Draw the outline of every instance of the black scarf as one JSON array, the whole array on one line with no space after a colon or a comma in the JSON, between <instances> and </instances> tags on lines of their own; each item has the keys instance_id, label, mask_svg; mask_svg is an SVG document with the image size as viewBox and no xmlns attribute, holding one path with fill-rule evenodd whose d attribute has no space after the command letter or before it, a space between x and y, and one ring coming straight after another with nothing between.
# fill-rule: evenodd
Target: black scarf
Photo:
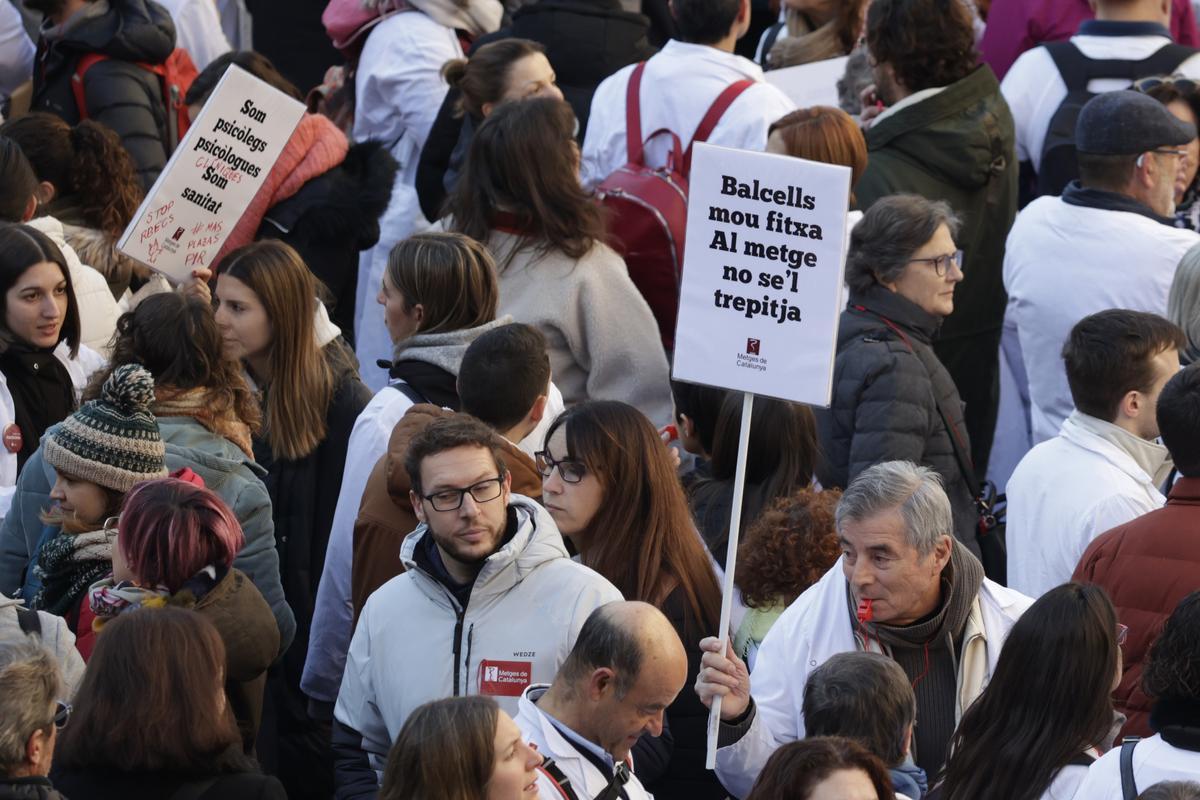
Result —
<instances>
[{"instance_id":1,"label":"black scarf","mask_svg":"<svg viewBox=\"0 0 1200 800\"><path fill-rule=\"evenodd\" d=\"M1149 722L1151 729L1155 730L1165 742L1176 748L1194 752L1200 752L1200 701L1194 700L1162 697L1158 699L1152 709Z\"/></svg>"},{"instance_id":2,"label":"black scarf","mask_svg":"<svg viewBox=\"0 0 1200 800\"><path fill-rule=\"evenodd\" d=\"M75 393L72 379L66 368L53 353L53 348L35 349L24 343L12 343L0 356L0 371L4 376L15 408L15 421L21 433L22 445L18 453L18 471L23 468L26 461L39 446L40 438L47 428L60 422L75 410Z\"/></svg>"}]
</instances>

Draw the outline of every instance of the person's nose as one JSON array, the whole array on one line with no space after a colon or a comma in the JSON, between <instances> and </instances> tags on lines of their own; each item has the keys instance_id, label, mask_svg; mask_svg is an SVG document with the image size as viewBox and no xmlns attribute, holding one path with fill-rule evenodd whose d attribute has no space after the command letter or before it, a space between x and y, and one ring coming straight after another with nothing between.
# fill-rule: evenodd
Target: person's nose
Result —
<instances>
[{"instance_id":1,"label":"person's nose","mask_svg":"<svg viewBox=\"0 0 1200 800\"><path fill-rule=\"evenodd\" d=\"M474 499L470 492L465 492L462 498L462 502L459 509L459 513L461 517L469 519L475 517L479 511L478 503Z\"/></svg>"},{"instance_id":2,"label":"person's nose","mask_svg":"<svg viewBox=\"0 0 1200 800\"><path fill-rule=\"evenodd\" d=\"M854 587L859 590L860 597L863 590L874 584L875 580L874 572L869 564L869 560L864 558L859 558L856 561L851 574L851 582Z\"/></svg>"},{"instance_id":3,"label":"person's nose","mask_svg":"<svg viewBox=\"0 0 1200 800\"><path fill-rule=\"evenodd\" d=\"M56 480L49 494L50 499L60 501L65 499L65 492L63 488L63 483L61 479L56 479Z\"/></svg>"},{"instance_id":4,"label":"person's nose","mask_svg":"<svg viewBox=\"0 0 1200 800\"><path fill-rule=\"evenodd\" d=\"M60 309L56 300L52 294L47 294L44 298L41 304L41 313L44 318L51 320L56 319L60 316Z\"/></svg>"},{"instance_id":5,"label":"person's nose","mask_svg":"<svg viewBox=\"0 0 1200 800\"><path fill-rule=\"evenodd\" d=\"M549 476L543 477L543 493L558 495L562 493L564 486L559 469L556 467L550 470Z\"/></svg>"},{"instance_id":6,"label":"person's nose","mask_svg":"<svg viewBox=\"0 0 1200 800\"><path fill-rule=\"evenodd\" d=\"M663 723L665 710L660 710L649 719L644 729L648 733L655 737L661 736L663 729Z\"/></svg>"},{"instance_id":7,"label":"person's nose","mask_svg":"<svg viewBox=\"0 0 1200 800\"><path fill-rule=\"evenodd\" d=\"M526 759L526 770L534 770L544 762L544 757L538 751L535 744L527 743L525 746L527 750Z\"/></svg>"}]
</instances>

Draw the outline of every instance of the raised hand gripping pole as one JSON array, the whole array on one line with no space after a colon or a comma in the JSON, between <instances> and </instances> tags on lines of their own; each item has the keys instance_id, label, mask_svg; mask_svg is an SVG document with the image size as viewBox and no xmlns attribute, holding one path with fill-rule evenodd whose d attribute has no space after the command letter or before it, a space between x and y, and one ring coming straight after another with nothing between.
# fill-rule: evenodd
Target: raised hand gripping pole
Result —
<instances>
[{"instance_id":1,"label":"raised hand gripping pole","mask_svg":"<svg viewBox=\"0 0 1200 800\"><path fill-rule=\"evenodd\" d=\"M735 589L734 582L742 512L742 507L747 465L748 445L755 394L746 391L743 396L743 402L732 504L719 629L717 635L721 642L721 651L723 655L728 639L733 598ZM706 769L715 770L717 745L722 701L722 696L713 697L708 723Z\"/></svg>"}]
</instances>

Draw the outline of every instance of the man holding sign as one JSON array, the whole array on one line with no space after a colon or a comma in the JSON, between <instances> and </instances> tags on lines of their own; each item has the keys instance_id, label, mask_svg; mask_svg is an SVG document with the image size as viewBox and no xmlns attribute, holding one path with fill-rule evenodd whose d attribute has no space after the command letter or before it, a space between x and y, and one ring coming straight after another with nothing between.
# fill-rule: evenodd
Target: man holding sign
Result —
<instances>
[{"instance_id":1,"label":"man holding sign","mask_svg":"<svg viewBox=\"0 0 1200 800\"><path fill-rule=\"evenodd\" d=\"M1008 632L1031 601L986 579L979 561L953 537L950 504L935 472L904 461L879 463L861 473L846 489L834 518L844 556L824 577L789 606L764 640L756 661L753 696L748 669L721 640L711 637L700 642L705 652L695 688L703 703L722 698L716 767L723 784L736 796L744 797L776 747L805 736L802 697L808 675L837 652L879 651L895 659L914 683L920 725L914 730L914 760L932 776L945 761L948 743L962 712L987 685Z\"/></svg>"}]
</instances>

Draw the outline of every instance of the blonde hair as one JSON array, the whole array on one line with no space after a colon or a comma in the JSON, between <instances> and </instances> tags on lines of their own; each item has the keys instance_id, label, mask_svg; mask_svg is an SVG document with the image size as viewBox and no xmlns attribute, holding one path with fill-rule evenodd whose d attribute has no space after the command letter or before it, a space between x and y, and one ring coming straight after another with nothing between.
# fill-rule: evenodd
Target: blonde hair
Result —
<instances>
[{"instance_id":1,"label":"blonde hair","mask_svg":"<svg viewBox=\"0 0 1200 800\"><path fill-rule=\"evenodd\" d=\"M438 333L474 328L493 321L496 317L499 297L498 279L494 259L483 244L463 234L448 232L434 232L414 235L398 243L389 254L385 278L401 295L406 309L420 303L425 311L419 333Z\"/></svg>"},{"instance_id":2,"label":"blonde hair","mask_svg":"<svg viewBox=\"0 0 1200 800\"><path fill-rule=\"evenodd\" d=\"M276 459L299 460L312 453L324 439L327 432L326 415L335 391L336 376L316 340L314 315L318 283L300 256L291 246L277 240L264 240L236 249L224 258L218 268L218 275L236 278L252 290L263 305L272 328L272 338L269 357L270 373L264 384L263 435Z\"/></svg>"}]
</instances>

